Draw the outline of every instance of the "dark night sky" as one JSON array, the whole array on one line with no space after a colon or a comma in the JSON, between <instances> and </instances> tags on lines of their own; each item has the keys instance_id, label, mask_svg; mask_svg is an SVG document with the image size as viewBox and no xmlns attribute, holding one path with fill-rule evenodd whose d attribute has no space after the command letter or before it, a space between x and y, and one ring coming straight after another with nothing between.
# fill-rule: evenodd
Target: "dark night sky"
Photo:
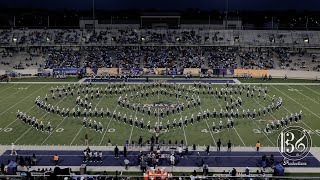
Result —
<instances>
[{"instance_id":1,"label":"dark night sky","mask_svg":"<svg viewBox=\"0 0 320 180\"><path fill-rule=\"evenodd\" d=\"M161 10L183 10L189 8L197 8L203 10L221 10L225 9L226 4L226 0L95 0L96 8L99 9L111 10L134 9L140 9L155 8ZM229 0L229 9L232 10L320 10L320 0ZM0 7L4 7L17 8L17 7L32 8L61 9L59 8L76 9L81 10L90 9L92 5L92 0L0 0Z\"/></svg>"}]
</instances>

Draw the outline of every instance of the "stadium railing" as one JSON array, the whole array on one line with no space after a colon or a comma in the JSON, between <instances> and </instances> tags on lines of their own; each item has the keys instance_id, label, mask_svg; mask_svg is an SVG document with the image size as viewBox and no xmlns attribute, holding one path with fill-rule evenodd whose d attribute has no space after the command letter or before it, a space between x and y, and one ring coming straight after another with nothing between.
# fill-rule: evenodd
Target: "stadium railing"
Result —
<instances>
[{"instance_id":1,"label":"stadium railing","mask_svg":"<svg viewBox=\"0 0 320 180\"><path fill-rule=\"evenodd\" d=\"M226 179L224 178L231 179L271 179L269 178L276 179L319 179L320 177L320 176L273 176L269 174L265 175L266 176L259 175L253 174L255 175L249 175L241 174L243 175L232 176L228 174L212 174L214 175L206 176L201 175L197 176L193 176L195 180L196 179L221 179L219 178ZM113 178L122 179L153 179L155 178L148 177L141 175L117 175L119 176L113 175L59 175L55 176L49 175L42 175L36 174L38 175L32 175L30 176L34 179L50 179L54 178L59 179L69 178L74 179L83 179L87 178L94 179L115 179ZM2 179L4 178L9 179L26 179L27 175L0 175L1 180ZM163 179L184 179L184 178L188 179L192 177L191 175L189 176L171 176L161 178Z\"/></svg>"}]
</instances>

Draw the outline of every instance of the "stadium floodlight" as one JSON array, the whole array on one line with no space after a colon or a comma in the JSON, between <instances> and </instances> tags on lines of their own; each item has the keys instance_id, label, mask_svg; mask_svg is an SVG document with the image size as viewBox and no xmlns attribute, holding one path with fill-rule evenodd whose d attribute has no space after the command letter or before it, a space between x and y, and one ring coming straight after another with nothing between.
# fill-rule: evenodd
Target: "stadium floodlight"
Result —
<instances>
[{"instance_id":1,"label":"stadium floodlight","mask_svg":"<svg viewBox=\"0 0 320 180\"><path fill-rule=\"evenodd\" d=\"M14 38L12 39L14 43L15 42L17 41L17 38Z\"/></svg>"}]
</instances>

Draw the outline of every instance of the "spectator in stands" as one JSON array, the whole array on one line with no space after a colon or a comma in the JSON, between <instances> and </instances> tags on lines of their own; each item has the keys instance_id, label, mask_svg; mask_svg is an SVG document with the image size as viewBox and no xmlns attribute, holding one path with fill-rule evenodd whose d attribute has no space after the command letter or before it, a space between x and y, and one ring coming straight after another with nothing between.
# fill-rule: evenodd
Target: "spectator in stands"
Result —
<instances>
[{"instance_id":1,"label":"spectator in stands","mask_svg":"<svg viewBox=\"0 0 320 180\"><path fill-rule=\"evenodd\" d=\"M237 172L235 168L233 168L233 170L231 172L231 176L236 176L237 174Z\"/></svg>"},{"instance_id":2,"label":"spectator in stands","mask_svg":"<svg viewBox=\"0 0 320 180\"><path fill-rule=\"evenodd\" d=\"M245 174L248 178L248 180L250 180L250 171L249 167L246 167Z\"/></svg>"},{"instance_id":3,"label":"spectator in stands","mask_svg":"<svg viewBox=\"0 0 320 180\"><path fill-rule=\"evenodd\" d=\"M88 146L88 134L86 132L84 139L85 137L85 145Z\"/></svg>"}]
</instances>

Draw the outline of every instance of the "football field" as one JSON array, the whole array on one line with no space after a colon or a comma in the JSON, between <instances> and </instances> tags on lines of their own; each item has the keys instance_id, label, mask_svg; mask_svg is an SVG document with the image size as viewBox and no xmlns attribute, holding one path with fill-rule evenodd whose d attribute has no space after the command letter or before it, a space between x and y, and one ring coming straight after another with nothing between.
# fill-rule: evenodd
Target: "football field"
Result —
<instances>
[{"instance_id":1,"label":"football field","mask_svg":"<svg viewBox=\"0 0 320 180\"><path fill-rule=\"evenodd\" d=\"M265 131L266 124L280 120L288 115L302 111L302 121L297 123L293 122L287 126L301 126L311 134L313 146L320 146L320 85L263 85L250 85L251 88L268 88L266 100L262 99L264 92L259 99L257 89L252 97L246 98L248 84L244 85L242 95L232 93L234 100L240 96L242 100L242 106L238 106L239 118L233 118L236 125L228 130L226 127L227 121L223 112L223 118L213 118L212 113L215 109L219 117L220 109L226 110L226 103L223 95L221 99L214 94L203 93L203 86L191 84L165 86L159 86L145 85L144 89L138 90L138 84L125 84L126 92L115 94L114 90L125 87L118 85L111 85L113 93L105 93L105 89L109 88L109 84L94 84L89 87L88 102L92 104L92 110L96 107L99 113L101 109L105 112L109 109L111 116L97 117L87 117L87 121L91 120L103 123L103 132L97 132L92 128L82 126L83 117L73 118L71 113L69 118L56 114L49 113L35 104L35 100L39 95L43 102L47 93L49 99L46 103L62 109L69 108L70 112L73 108L77 108L76 101L77 91L86 88L85 84L80 88L78 84L69 83L74 91L74 96L64 94L59 98L55 88L68 87L68 81L64 84L52 84L48 83L38 84L27 83L21 84L8 83L0 84L0 144L4 145L13 143L21 145L83 145L86 133L89 138L89 145L102 146L107 145L110 139L112 145L122 145L127 141L137 144L140 136L142 136L144 145L151 136L155 136L153 129L155 123L163 123L163 130L159 132L159 144L164 140L167 145L170 139L173 145L175 141L190 145L211 145L215 146L217 141L221 139L223 146L230 140L234 146L254 146L257 141L261 142L262 146L277 146L277 138L282 128L275 129L270 132ZM251 112L255 109L266 107L271 104L273 95L275 98L275 103L280 96L283 101L282 106L279 110L275 110L255 118L242 118L243 110ZM44 126L50 121L53 130L49 132L42 132L24 122L17 117L18 110L23 112L43 122ZM162 105L169 105L173 106L184 103L184 111L172 113L171 107L169 115L166 114L166 110ZM186 95L190 100L193 95L200 98L202 104L187 108ZM140 103L144 107L152 106L151 116L141 110L133 109L131 105ZM130 114L139 121L143 118L144 128L129 125ZM181 127L172 128L173 120L176 119L177 125L180 118L184 121L187 115L188 124ZM126 94L130 107L118 105L118 97L124 98ZM212 125L214 121L217 129L221 120L224 128L220 131L212 131ZM226 88L226 85L211 85L212 90ZM210 110L210 116L206 120L202 119L203 112ZM50 87L54 87L55 99L51 98ZM95 93L97 89L102 90L99 99ZM191 125L189 120L193 113L195 122ZM165 130L168 119L170 123L169 131ZM201 119L198 123L196 118L200 111ZM91 89L93 89L94 98L90 100ZM230 96L228 92L227 101L231 107ZM122 122L125 113L127 117L127 123ZM150 132L146 127L149 120L151 128ZM139 94L149 92L148 98ZM181 93L181 98L175 96L176 91ZM116 112L116 119L112 118L112 112ZM163 118L159 115L161 111L165 112ZM80 91L80 96L84 99L84 94ZM119 121L118 113L122 114ZM153 114L157 111L157 117Z\"/></svg>"}]
</instances>

